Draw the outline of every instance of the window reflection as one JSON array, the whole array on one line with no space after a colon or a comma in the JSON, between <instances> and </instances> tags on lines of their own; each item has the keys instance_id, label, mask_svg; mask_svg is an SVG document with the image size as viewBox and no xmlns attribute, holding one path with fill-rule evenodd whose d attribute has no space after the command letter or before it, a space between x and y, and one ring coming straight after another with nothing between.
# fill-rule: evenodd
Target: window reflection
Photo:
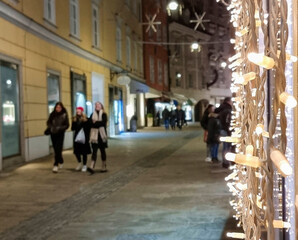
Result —
<instances>
[{"instance_id":1,"label":"window reflection","mask_svg":"<svg viewBox=\"0 0 298 240\"><path fill-rule=\"evenodd\" d=\"M3 114L3 124L6 125L14 125L15 123L16 116L15 113L15 106L13 102L11 101L6 101L2 104Z\"/></svg>"}]
</instances>

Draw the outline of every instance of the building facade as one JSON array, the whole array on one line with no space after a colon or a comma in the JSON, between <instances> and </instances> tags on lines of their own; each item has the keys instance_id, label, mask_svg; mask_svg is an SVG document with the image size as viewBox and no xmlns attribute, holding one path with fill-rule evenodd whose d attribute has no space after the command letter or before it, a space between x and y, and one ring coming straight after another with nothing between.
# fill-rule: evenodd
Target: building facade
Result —
<instances>
[{"instance_id":1,"label":"building facade","mask_svg":"<svg viewBox=\"0 0 298 240\"><path fill-rule=\"evenodd\" d=\"M66 106L70 119L78 105L84 107L87 114L91 114L96 101L102 102L109 117L109 135L116 134L127 129L127 101L129 94L129 82L121 82L120 73L124 73L132 80L144 82L142 61L143 57L143 49L139 42L142 40L142 25L136 24L141 20L141 1L91 0L67 0L63 1L47 0L2 0L0 4L0 77L1 85L0 102L1 106L0 159L0 170L17 162L29 161L50 154L50 138L43 135L46 125L46 121L56 102L61 100ZM72 133L69 128L65 137L65 148L72 148Z\"/></svg>"},{"instance_id":2,"label":"building facade","mask_svg":"<svg viewBox=\"0 0 298 240\"><path fill-rule=\"evenodd\" d=\"M170 89L169 81L168 48L168 37L167 6L167 1L161 0L149 0L147 1L143 1L143 34L144 64L144 77L145 77L147 86L151 89L146 95L146 101L147 113L155 115L157 111L155 104L160 102L169 101L171 100L167 97ZM151 26L147 24L151 19L155 24Z\"/></svg>"},{"instance_id":3,"label":"building facade","mask_svg":"<svg viewBox=\"0 0 298 240\"><path fill-rule=\"evenodd\" d=\"M173 11L170 17L171 21L169 29L170 43L170 69L171 91L176 99L188 109L192 114L192 120L199 121L206 103L219 104L224 97L231 96L230 86L231 82L231 72L228 68L228 58L232 55L231 50L230 38L229 15L224 5L213 0L190 1L185 0L181 12ZM199 49L194 49L191 43L199 43Z\"/></svg>"}]
</instances>

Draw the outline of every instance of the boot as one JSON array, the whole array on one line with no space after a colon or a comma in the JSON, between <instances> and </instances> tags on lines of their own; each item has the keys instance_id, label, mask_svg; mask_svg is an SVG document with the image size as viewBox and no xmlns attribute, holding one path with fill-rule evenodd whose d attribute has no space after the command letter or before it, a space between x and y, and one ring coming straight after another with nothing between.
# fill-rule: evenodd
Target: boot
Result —
<instances>
[{"instance_id":1,"label":"boot","mask_svg":"<svg viewBox=\"0 0 298 240\"><path fill-rule=\"evenodd\" d=\"M106 163L106 161L102 161L102 169L99 171L103 172L107 172Z\"/></svg>"}]
</instances>

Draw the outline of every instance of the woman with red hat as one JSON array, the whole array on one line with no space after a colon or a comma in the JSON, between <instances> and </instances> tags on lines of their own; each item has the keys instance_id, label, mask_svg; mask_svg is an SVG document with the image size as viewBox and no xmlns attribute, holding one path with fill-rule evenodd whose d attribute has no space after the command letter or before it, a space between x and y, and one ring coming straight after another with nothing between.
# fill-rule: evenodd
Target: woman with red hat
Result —
<instances>
[{"instance_id":1,"label":"woman with red hat","mask_svg":"<svg viewBox=\"0 0 298 240\"><path fill-rule=\"evenodd\" d=\"M91 150L89 142L90 128L88 123L88 119L84 113L84 108L82 107L77 107L76 110L76 114L73 118L72 122L72 126L71 128L74 132L74 137L73 150L78 162L76 169L78 171L86 172L87 170L87 154L91 154ZM83 158L82 160L81 157Z\"/></svg>"}]
</instances>

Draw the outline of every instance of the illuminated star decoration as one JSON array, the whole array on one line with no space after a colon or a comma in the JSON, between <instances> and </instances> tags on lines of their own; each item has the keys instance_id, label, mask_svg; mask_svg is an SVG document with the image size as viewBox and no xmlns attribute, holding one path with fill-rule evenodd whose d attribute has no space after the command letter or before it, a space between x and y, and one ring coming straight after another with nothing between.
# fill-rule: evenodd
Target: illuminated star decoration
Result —
<instances>
[{"instance_id":1,"label":"illuminated star decoration","mask_svg":"<svg viewBox=\"0 0 298 240\"><path fill-rule=\"evenodd\" d=\"M198 25L201 25L202 29L205 30L205 26L204 28L203 22L210 22L210 20L203 20L204 17L206 13L205 11L202 15L203 16L199 16L195 11L196 20L190 20L190 23L196 23L195 28L194 26L194 30L198 30L196 29L200 26Z\"/></svg>"},{"instance_id":2,"label":"illuminated star decoration","mask_svg":"<svg viewBox=\"0 0 298 240\"><path fill-rule=\"evenodd\" d=\"M146 17L148 21L149 22L143 23L141 24L145 25L149 25L148 26L146 30L147 33L150 29L151 28L152 28L154 32L158 32L157 31L155 27L155 25L158 25L162 23L160 21L154 22L157 15L156 13L150 20L150 18L146 13Z\"/></svg>"}]
</instances>

